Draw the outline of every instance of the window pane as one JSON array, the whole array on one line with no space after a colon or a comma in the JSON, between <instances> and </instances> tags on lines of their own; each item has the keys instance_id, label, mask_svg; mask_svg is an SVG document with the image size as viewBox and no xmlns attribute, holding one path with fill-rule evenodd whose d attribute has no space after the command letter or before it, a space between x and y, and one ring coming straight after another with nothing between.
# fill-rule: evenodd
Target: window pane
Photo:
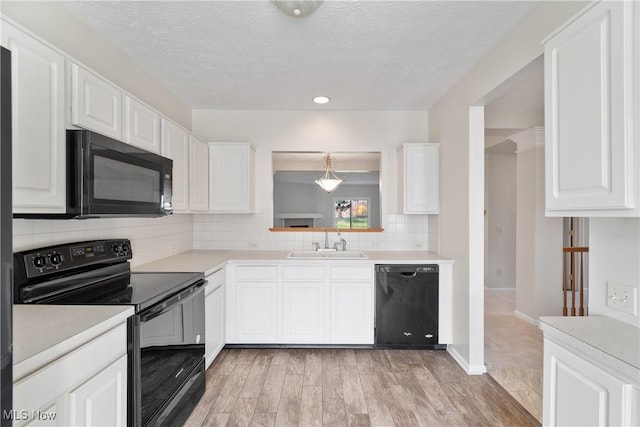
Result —
<instances>
[{"instance_id":1,"label":"window pane","mask_svg":"<svg viewBox=\"0 0 640 427\"><path fill-rule=\"evenodd\" d=\"M336 212L335 221L336 227L341 228L369 228L368 219L368 199L354 199L352 200L337 200L334 207Z\"/></svg>"}]
</instances>

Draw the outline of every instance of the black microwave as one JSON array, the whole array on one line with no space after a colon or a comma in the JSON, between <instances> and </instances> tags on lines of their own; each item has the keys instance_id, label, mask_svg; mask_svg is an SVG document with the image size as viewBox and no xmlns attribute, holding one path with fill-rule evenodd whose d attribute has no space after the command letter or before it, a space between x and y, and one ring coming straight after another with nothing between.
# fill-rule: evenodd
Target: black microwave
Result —
<instances>
[{"instance_id":1,"label":"black microwave","mask_svg":"<svg viewBox=\"0 0 640 427\"><path fill-rule=\"evenodd\" d=\"M66 144L66 192L67 205L65 214L17 214L13 216L28 218L76 218L80 219L104 217L156 217L172 214L172 160L142 149L87 130L68 130Z\"/></svg>"}]
</instances>

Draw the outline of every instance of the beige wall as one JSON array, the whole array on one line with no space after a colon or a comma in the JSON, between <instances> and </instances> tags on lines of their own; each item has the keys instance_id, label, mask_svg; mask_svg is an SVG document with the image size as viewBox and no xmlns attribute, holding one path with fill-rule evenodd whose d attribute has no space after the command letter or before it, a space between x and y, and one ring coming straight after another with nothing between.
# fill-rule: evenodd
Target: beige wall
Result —
<instances>
[{"instance_id":1,"label":"beige wall","mask_svg":"<svg viewBox=\"0 0 640 427\"><path fill-rule=\"evenodd\" d=\"M429 111L429 130L431 139L441 143L441 189L440 246L442 255L455 258L454 287L454 343L450 349L453 356L471 372L484 372L483 276L482 247L475 242L483 236L483 210L482 201L469 187L483 181L482 165L479 174L475 165L479 162L483 163L483 151L470 146L469 107L475 105L485 105L492 100L493 91L505 81L543 53L542 40L568 19L585 6L586 2L541 2L460 81ZM475 175L469 176L470 167Z\"/></svg>"},{"instance_id":2,"label":"beige wall","mask_svg":"<svg viewBox=\"0 0 640 427\"><path fill-rule=\"evenodd\" d=\"M117 85L188 129L191 129L191 108L184 103L154 79L126 55L114 47L64 7L63 2L51 1L44 2L24 1L11 1L1 0L0 5L0 13L30 32L36 35Z\"/></svg>"},{"instance_id":3,"label":"beige wall","mask_svg":"<svg viewBox=\"0 0 640 427\"><path fill-rule=\"evenodd\" d=\"M428 117L426 111L351 111L329 112L305 111L241 111L193 110L193 130L207 141L226 142L243 141L251 143L255 149L256 214L236 217L228 216L197 215L194 221L195 233L194 247L205 249L311 249L311 242L325 239L320 233L270 233L267 229L273 225L273 208L272 204L273 184L271 151L313 151L337 153L344 152L381 152L381 204L383 233L344 233L350 248L367 250L376 249L396 250L427 249L437 251L437 216L417 215L402 215L398 213L396 151L398 145L408 142L426 142L428 133Z\"/></svg>"},{"instance_id":4,"label":"beige wall","mask_svg":"<svg viewBox=\"0 0 640 427\"><path fill-rule=\"evenodd\" d=\"M516 284L515 270L516 258L516 154L485 154L485 204L486 210L485 221L487 226L485 236L485 267L485 286L489 288L514 288Z\"/></svg>"}]
</instances>

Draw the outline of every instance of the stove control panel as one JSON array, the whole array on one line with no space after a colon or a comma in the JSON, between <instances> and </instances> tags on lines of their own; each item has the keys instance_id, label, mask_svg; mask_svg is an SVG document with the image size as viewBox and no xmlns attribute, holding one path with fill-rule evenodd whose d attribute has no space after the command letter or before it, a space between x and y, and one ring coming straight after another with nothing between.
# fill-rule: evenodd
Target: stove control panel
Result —
<instances>
[{"instance_id":1,"label":"stove control panel","mask_svg":"<svg viewBox=\"0 0 640 427\"><path fill-rule=\"evenodd\" d=\"M107 264L115 262L123 262L132 258L131 243L126 239L110 240L90 241L53 246L17 253L14 254L14 265L24 265L24 272L27 279L76 269L93 264Z\"/></svg>"}]
</instances>

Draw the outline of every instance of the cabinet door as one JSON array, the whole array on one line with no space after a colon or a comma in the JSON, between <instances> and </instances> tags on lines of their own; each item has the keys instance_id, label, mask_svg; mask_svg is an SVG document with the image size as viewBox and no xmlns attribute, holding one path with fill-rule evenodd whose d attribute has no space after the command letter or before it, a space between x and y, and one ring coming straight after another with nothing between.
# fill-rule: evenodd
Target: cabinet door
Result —
<instances>
[{"instance_id":1,"label":"cabinet door","mask_svg":"<svg viewBox=\"0 0 640 427\"><path fill-rule=\"evenodd\" d=\"M71 64L72 99L71 104L73 124L119 140L123 140L122 115L123 94L120 90L101 78L75 64Z\"/></svg>"},{"instance_id":2,"label":"cabinet door","mask_svg":"<svg viewBox=\"0 0 640 427\"><path fill-rule=\"evenodd\" d=\"M402 149L400 172L403 185L403 191L401 191L402 205L403 212L406 214L434 214L439 212L439 144L405 144Z\"/></svg>"},{"instance_id":3,"label":"cabinet door","mask_svg":"<svg viewBox=\"0 0 640 427\"><path fill-rule=\"evenodd\" d=\"M224 333L225 329L224 290L224 284L218 285L210 282L206 287L217 287L205 296L205 321L206 327L205 336L206 368L208 368L225 344L225 340Z\"/></svg>"},{"instance_id":4,"label":"cabinet door","mask_svg":"<svg viewBox=\"0 0 640 427\"><path fill-rule=\"evenodd\" d=\"M277 338L278 305L277 300L277 282L237 282L236 287L236 341L240 343L277 343Z\"/></svg>"},{"instance_id":5,"label":"cabinet door","mask_svg":"<svg viewBox=\"0 0 640 427\"><path fill-rule=\"evenodd\" d=\"M125 142L154 153L160 153L160 116L157 112L145 105L125 95L125 124L124 128L125 138Z\"/></svg>"},{"instance_id":6,"label":"cabinet door","mask_svg":"<svg viewBox=\"0 0 640 427\"><path fill-rule=\"evenodd\" d=\"M373 344L374 328L373 305L373 284L369 282L331 282L330 311L330 342L337 344Z\"/></svg>"},{"instance_id":7,"label":"cabinet door","mask_svg":"<svg viewBox=\"0 0 640 427\"><path fill-rule=\"evenodd\" d=\"M549 215L571 216L570 211L583 216L587 210L595 210L590 215L606 214L606 210L623 210L637 207L638 200L634 200L634 194L638 194L637 162L633 160L639 145L634 143L633 125L634 91L634 58L637 54L638 46L633 34L633 14L634 2L599 2L561 30L545 44L545 104L546 208Z\"/></svg>"},{"instance_id":8,"label":"cabinet door","mask_svg":"<svg viewBox=\"0 0 640 427\"><path fill-rule=\"evenodd\" d=\"M324 282L283 282L283 343L322 343L324 339L324 320L325 316L324 299Z\"/></svg>"},{"instance_id":9,"label":"cabinet door","mask_svg":"<svg viewBox=\"0 0 640 427\"><path fill-rule=\"evenodd\" d=\"M210 179L209 186L210 210L220 212L251 212L251 168L252 150L249 144L243 143L225 143L223 144L209 144Z\"/></svg>"},{"instance_id":10,"label":"cabinet door","mask_svg":"<svg viewBox=\"0 0 640 427\"><path fill-rule=\"evenodd\" d=\"M189 136L190 144L190 188L189 207L191 211L200 212L206 212L208 209L209 164L209 156L207 144L191 135Z\"/></svg>"},{"instance_id":11,"label":"cabinet door","mask_svg":"<svg viewBox=\"0 0 640 427\"><path fill-rule=\"evenodd\" d=\"M126 426L127 412L127 356L122 356L121 358L69 393L69 425L86 426Z\"/></svg>"},{"instance_id":12,"label":"cabinet door","mask_svg":"<svg viewBox=\"0 0 640 427\"><path fill-rule=\"evenodd\" d=\"M12 111L13 201L14 213L60 213L66 210L65 132L64 119L64 57L53 50L2 20L2 44L10 50L12 55Z\"/></svg>"},{"instance_id":13,"label":"cabinet door","mask_svg":"<svg viewBox=\"0 0 640 427\"><path fill-rule=\"evenodd\" d=\"M622 425L623 416L623 391L625 387L624 382L559 345L545 338L544 343L544 365L543 424L549 426L611 426Z\"/></svg>"},{"instance_id":14,"label":"cabinet door","mask_svg":"<svg viewBox=\"0 0 640 427\"><path fill-rule=\"evenodd\" d=\"M188 204L189 188L189 135L187 131L167 120L163 118L161 120L161 135L162 147L161 154L173 160L173 200L174 212L186 212L189 208Z\"/></svg>"}]
</instances>

